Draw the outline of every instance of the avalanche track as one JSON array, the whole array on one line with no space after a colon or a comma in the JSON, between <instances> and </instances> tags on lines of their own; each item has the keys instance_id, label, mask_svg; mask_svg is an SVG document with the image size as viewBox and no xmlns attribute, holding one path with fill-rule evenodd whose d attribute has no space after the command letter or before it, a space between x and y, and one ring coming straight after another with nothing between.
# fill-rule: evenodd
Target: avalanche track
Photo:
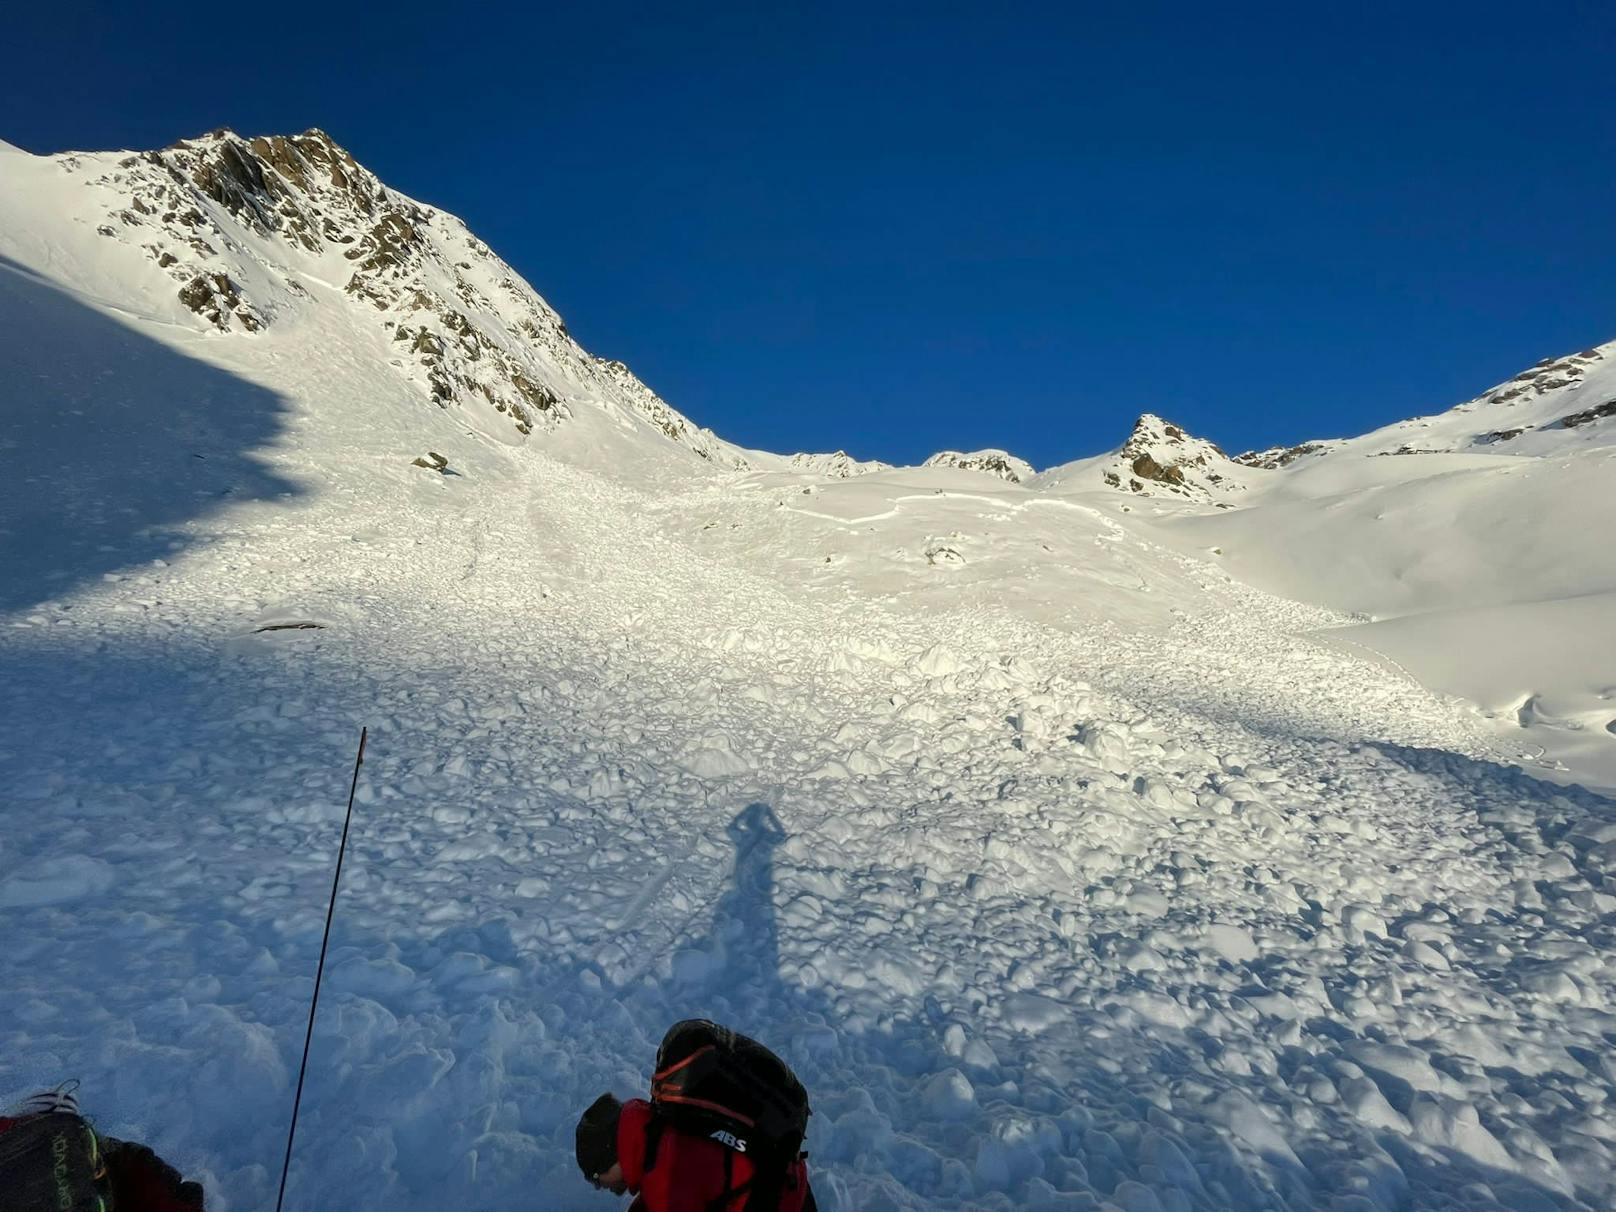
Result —
<instances>
[{"instance_id":1,"label":"avalanche track","mask_svg":"<svg viewBox=\"0 0 1616 1212\"><path fill-rule=\"evenodd\" d=\"M1450 497L1444 462L1550 371L1539 367L1444 429L1446 449L1318 464L1284 483L1315 487L1274 513L1159 502L1106 488L1093 460L1020 484L949 466L910 468L740 450L684 419L627 370L577 347L556 313L456 219L390 191L320 132L255 141L221 132L153 153L34 157L0 146L0 722L0 1102L71 1078L106 1132L147 1142L205 1185L217 1212L257 1212L273 1202L355 742L370 729L288 1196L292 1211L608 1207L571 1161L575 1117L600 1091L643 1092L657 1041L672 1019L707 1014L762 1038L793 1062L815 1102L808 1144L825 1212L1019 1208L1153 1212L1607 1209L1616 1205L1616 803L1521 772L1523 726L1567 711L1581 741L1609 748L1604 550L1575 519L1608 517L1605 454L1552 422L1604 392L1605 355L1575 355L1521 437L1560 461L1520 477L1473 466ZM1547 567L1564 610L1466 622L1427 600L1418 632L1331 633L1364 619L1267 595L1298 570L1344 593L1377 567L1400 594L1452 565L1501 591ZM1440 627L1458 667L1516 634L1503 685L1542 691L1540 634L1552 617L1575 695L1513 700L1514 731L1415 682L1409 648ZM1438 435L1423 418L1363 440L1378 451Z\"/></svg>"},{"instance_id":2,"label":"avalanche track","mask_svg":"<svg viewBox=\"0 0 1616 1212\"><path fill-rule=\"evenodd\" d=\"M1492 759L1475 718L1390 671L1304 637L1334 620L1129 540L1140 577L1204 578L1212 605L1150 631L1079 617L1057 626L991 604L938 610L791 571L816 534L745 478L650 493L539 455L494 494L478 483L510 455L455 456L460 478L377 464L364 450L301 473L327 486L198 518L173 553L6 616L0 713L13 722L0 757L9 814L3 845L0 1046L11 1091L77 1077L109 1132L142 1137L206 1182L220 1209L262 1208L272 1200L352 750L361 722L371 727L288 1206L603 1208L570 1160L574 1116L600 1089L642 1090L659 1033L674 1017L709 1014L763 1037L794 1062L815 1099L810 1145L824 1208L1198 1209L1601 1208L1616 1199L1610 877L1616 827L1609 800L1537 782ZM292 617L319 628L259 630Z\"/></svg>"}]
</instances>

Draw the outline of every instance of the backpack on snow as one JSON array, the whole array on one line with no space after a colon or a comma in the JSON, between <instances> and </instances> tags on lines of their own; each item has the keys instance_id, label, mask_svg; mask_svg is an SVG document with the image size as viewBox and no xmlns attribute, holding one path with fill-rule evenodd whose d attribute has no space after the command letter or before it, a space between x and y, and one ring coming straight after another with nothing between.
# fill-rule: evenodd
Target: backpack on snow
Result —
<instances>
[{"instance_id":1,"label":"backpack on snow","mask_svg":"<svg viewBox=\"0 0 1616 1212\"><path fill-rule=\"evenodd\" d=\"M715 1140L750 1160L754 1170L746 1205L748 1212L776 1212L791 1165L799 1158L810 1112L806 1090L785 1062L759 1042L707 1020L691 1019L673 1024L659 1047L650 1095L655 1119L691 1134Z\"/></svg>"},{"instance_id":2,"label":"backpack on snow","mask_svg":"<svg viewBox=\"0 0 1616 1212\"><path fill-rule=\"evenodd\" d=\"M20 1212L110 1212L112 1201L99 1137L79 1113L71 1094L61 1092L37 1096L24 1104L0 1113L0 1192L4 1193L3 1207Z\"/></svg>"}]
</instances>

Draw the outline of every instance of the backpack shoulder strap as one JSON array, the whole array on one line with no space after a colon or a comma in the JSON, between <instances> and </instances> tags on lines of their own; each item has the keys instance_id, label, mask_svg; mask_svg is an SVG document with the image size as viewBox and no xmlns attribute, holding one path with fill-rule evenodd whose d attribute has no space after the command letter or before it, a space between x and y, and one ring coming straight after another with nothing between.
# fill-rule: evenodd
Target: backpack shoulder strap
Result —
<instances>
[{"instance_id":1,"label":"backpack shoulder strap","mask_svg":"<svg viewBox=\"0 0 1616 1212\"><path fill-rule=\"evenodd\" d=\"M733 1154L729 1149L724 1150L724 1178L722 1191L716 1198L707 1204L707 1212L727 1212L731 1200L745 1188L734 1187Z\"/></svg>"},{"instance_id":2,"label":"backpack shoulder strap","mask_svg":"<svg viewBox=\"0 0 1616 1212\"><path fill-rule=\"evenodd\" d=\"M654 1108L646 1127L644 1157L641 1173L649 1173L655 1166L662 1137L667 1124Z\"/></svg>"}]
</instances>

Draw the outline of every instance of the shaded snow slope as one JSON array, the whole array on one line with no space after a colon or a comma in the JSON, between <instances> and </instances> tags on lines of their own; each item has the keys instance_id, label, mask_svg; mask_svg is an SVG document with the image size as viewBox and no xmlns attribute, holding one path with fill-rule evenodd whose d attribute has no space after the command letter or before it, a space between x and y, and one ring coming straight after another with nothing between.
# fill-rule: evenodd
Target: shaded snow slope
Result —
<instances>
[{"instance_id":1,"label":"shaded snow slope","mask_svg":"<svg viewBox=\"0 0 1616 1212\"><path fill-rule=\"evenodd\" d=\"M374 305L331 277L285 299L242 291L265 323L223 330L175 303L176 284L138 244L80 229L103 201L89 169L32 159L0 179L3 599L0 603L0 917L10 943L0 954L0 1099L74 1075L103 1129L146 1140L207 1184L212 1209L262 1209L273 1196L355 741L370 728L287 1207L602 1207L571 1159L575 1116L600 1090L643 1091L659 1034L673 1018L706 1013L764 1038L799 1068L816 1105L808 1143L825 1209L1604 1209L1615 1203L1616 802L1523 776L1529 745L1401 668L1427 638L1365 631L1338 596L1366 577L1408 607L1393 623L1424 627L1454 585L1491 587L1470 623L1486 637L1598 623L1601 554L1552 583L1553 617L1492 572L1485 531L1511 560L1570 539L1516 516L1602 503L1604 463L1517 459L1508 478L1471 456L1373 457L1254 475L1239 510L1112 490L1090 479L1020 485L958 468L871 468L847 479L767 461L728 471L664 430L619 372L580 353L513 351L570 389L530 441L479 392L440 408ZM1358 579L1321 562L1284 597L1245 583L1274 576L1250 527L1268 524L1278 544L1362 552ZM1405 509L1403 563L1370 560L1368 500ZM1451 580L1424 575L1414 523L1436 507L1429 546L1454 553ZM1591 719L1546 692L1515 707L1527 719ZM1558 669L1498 652L1498 677Z\"/></svg>"},{"instance_id":2,"label":"shaded snow slope","mask_svg":"<svg viewBox=\"0 0 1616 1212\"><path fill-rule=\"evenodd\" d=\"M1521 736L1541 750L1532 765L1550 764L1570 777L1612 789L1616 782L1611 753L1616 736L1616 591L1604 590L1557 598L1433 611L1344 628L1328 638L1383 658L1426 684L1475 704L1506 733Z\"/></svg>"},{"instance_id":3,"label":"shaded snow slope","mask_svg":"<svg viewBox=\"0 0 1616 1212\"><path fill-rule=\"evenodd\" d=\"M1428 455L1394 460L1337 456L1298 466L1254 508L1228 514L1185 517L1174 526L1204 543L1221 542L1220 563L1243 578L1349 612L1385 615L1573 596L1616 588L1616 545L1589 542L1586 527L1616 504L1616 450L1598 449L1555 458L1517 459L1470 455Z\"/></svg>"}]
</instances>

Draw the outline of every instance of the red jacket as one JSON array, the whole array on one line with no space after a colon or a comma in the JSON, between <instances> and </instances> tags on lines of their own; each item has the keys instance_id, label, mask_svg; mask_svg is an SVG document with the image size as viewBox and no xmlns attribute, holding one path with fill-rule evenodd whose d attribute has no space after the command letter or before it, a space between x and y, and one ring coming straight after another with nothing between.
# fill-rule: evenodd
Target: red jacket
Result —
<instances>
[{"instance_id":1,"label":"red jacket","mask_svg":"<svg viewBox=\"0 0 1616 1212\"><path fill-rule=\"evenodd\" d=\"M644 1100L629 1100L623 1107L618 1129L618 1159L629 1191L637 1197L628 1212L743 1212L753 1168L747 1156L719 1142L665 1125L659 1126L653 1161L647 1166L652 1107ZM810 1198L806 1163L799 1158L792 1166L781 1201L780 1212L801 1212Z\"/></svg>"}]
</instances>

